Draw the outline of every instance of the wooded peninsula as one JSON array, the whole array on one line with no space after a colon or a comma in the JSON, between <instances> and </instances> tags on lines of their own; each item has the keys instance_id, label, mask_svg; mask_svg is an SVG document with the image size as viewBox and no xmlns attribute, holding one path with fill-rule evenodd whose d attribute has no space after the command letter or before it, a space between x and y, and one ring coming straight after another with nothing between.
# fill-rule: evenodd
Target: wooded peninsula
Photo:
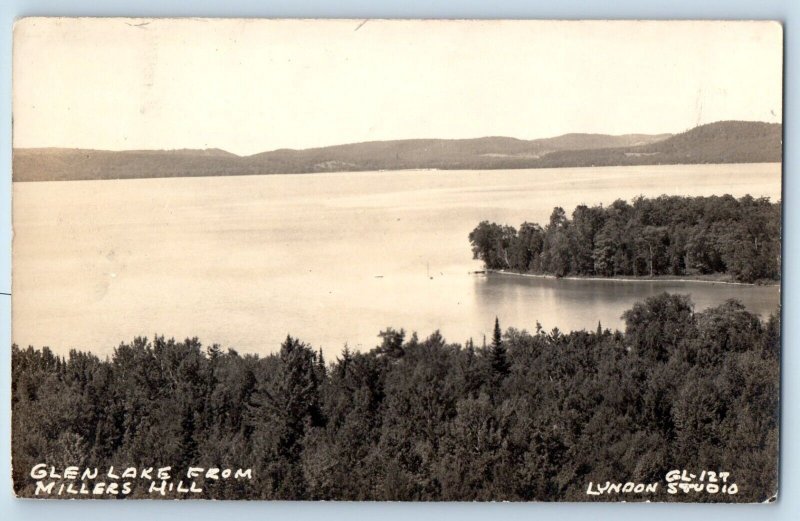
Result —
<instances>
[{"instance_id":1,"label":"wooded peninsula","mask_svg":"<svg viewBox=\"0 0 800 521\"><path fill-rule=\"evenodd\" d=\"M482 260L487 269L557 276L620 277L693 276L748 283L768 283L781 280L781 205L764 198L743 197L738 199L725 195L705 197L662 196L657 198L638 197L630 203L619 199L608 207L580 205L573 210L571 220L562 207L555 207L547 224L522 223L519 228L483 221L468 235L474 258Z\"/></svg>"}]
</instances>

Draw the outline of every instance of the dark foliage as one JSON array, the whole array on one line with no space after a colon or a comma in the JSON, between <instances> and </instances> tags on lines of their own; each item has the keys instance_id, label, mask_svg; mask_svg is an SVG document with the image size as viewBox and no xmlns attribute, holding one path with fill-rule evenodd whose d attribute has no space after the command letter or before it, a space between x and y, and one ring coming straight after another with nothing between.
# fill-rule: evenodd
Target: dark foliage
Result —
<instances>
[{"instance_id":1,"label":"dark foliage","mask_svg":"<svg viewBox=\"0 0 800 521\"><path fill-rule=\"evenodd\" d=\"M524 273L611 277L615 276L704 275L722 274L737 282L779 281L781 268L781 205L764 198L755 199L747 195L739 199L725 195L705 197L661 196L657 198L635 198L632 204L617 199L611 206L575 207L570 221L561 207L555 208L546 227L523 222L518 231L512 227L483 221L468 235L474 257L483 260L488 269L506 269Z\"/></svg>"},{"instance_id":2,"label":"dark foliage","mask_svg":"<svg viewBox=\"0 0 800 521\"><path fill-rule=\"evenodd\" d=\"M663 294L636 305L624 315L626 332L603 330L547 333L497 329L490 345L479 348L449 344L436 332L424 341L391 329L381 333L382 345L367 353L344 351L336 361L326 365L319 354L295 338L287 338L278 353L263 357L221 351L217 345L204 350L195 338L180 343L160 337L119 345L108 360L73 350L64 358L47 349L13 348L13 481L18 494L32 496L33 484L28 472L35 463L61 466L158 465L253 468L254 480L215 482L204 487L204 498L427 500L591 500L585 493L587 483L616 479L661 483L670 469L729 471L741 491L735 496L694 495L701 500L762 501L775 493L777 480L780 325L778 313L764 323L734 301L696 314L686 296ZM660 495L658 501L685 500L683 496Z\"/></svg>"}]
</instances>

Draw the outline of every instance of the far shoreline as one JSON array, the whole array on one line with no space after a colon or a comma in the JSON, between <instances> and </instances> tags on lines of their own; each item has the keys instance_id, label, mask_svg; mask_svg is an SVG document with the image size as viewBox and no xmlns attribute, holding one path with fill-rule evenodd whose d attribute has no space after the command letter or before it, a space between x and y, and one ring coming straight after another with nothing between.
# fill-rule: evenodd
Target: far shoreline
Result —
<instances>
[{"instance_id":1,"label":"far shoreline","mask_svg":"<svg viewBox=\"0 0 800 521\"><path fill-rule=\"evenodd\" d=\"M263 172L184 175L140 175L127 177L79 177L68 179L14 179L12 171L12 184L22 184L64 182L106 181L137 181L153 179L232 178L290 176L334 175L347 174L382 174L393 173L402 174L428 172L434 174L465 173L477 173L513 171L566 170L574 169L593 170L600 170L620 168L651 168L731 166L760 165L778 165L782 169L782 161L768 161L766 162L733 162L711 163L667 163L611 165L571 166L528 166L495 168L430 168L426 167L386 169L327 170L313 171L283 172Z\"/></svg>"},{"instance_id":2,"label":"far shoreline","mask_svg":"<svg viewBox=\"0 0 800 521\"><path fill-rule=\"evenodd\" d=\"M471 273L480 273L505 275L531 278L561 280L586 281L619 282L631 283L648 282L681 282L717 284L757 287L777 287L779 290L781 286L781 281L772 281L762 284L709 279L709 278L664 275L660 275L652 277L648 276L635 277L631 276L613 277L589 276L583 276L573 275L560 277L550 274L522 273L513 271L490 269L484 269Z\"/></svg>"}]
</instances>

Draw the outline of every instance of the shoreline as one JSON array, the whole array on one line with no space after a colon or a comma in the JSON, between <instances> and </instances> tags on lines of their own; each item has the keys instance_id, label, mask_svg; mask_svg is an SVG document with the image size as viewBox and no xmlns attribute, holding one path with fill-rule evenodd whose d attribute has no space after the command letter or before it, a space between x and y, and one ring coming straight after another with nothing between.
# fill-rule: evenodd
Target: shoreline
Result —
<instances>
[{"instance_id":1,"label":"shoreline","mask_svg":"<svg viewBox=\"0 0 800 521\"><path fill-rule=\"evenodd\" d=\"M521 273L512 271L491 269L482 270L487 274L495 274L534 278L560 280L589 281L616 282L682 282L733 285L740 286L765 287L781 287L781 281L767 284L758 284L730 281L680 277L670 278L670 276L646 277L634 277L630 276L618 277L578 276L574 275L570 276L559 277L549 274Z\"/></svg>"},{"instance_id":2,"label":"shoreline","mask_svg":"<svg viewBox=\"0 0 800 521\"><path fill-rule=\"evenodd\" d=\"M420 167L389 169L323 170L317 171L282 172L258 172L186 175L141 175L126 177L85 177L49 179L14 179L12 174L12 183L66 182L77 181L125 181L155 179L173 179L243 177L292 176L299 176L333 174L407 173L428 172L438 174L446 174L452 172L468 172L472 173L535 170L586 169L600 169L658 167L658 168L679 167L769 165L778 165L782 166L782 162L772 161L767 162L699 163L669 163L647 164L572 166L513 166L478 168L434 168Z\"/></svg>"}]
</instances>

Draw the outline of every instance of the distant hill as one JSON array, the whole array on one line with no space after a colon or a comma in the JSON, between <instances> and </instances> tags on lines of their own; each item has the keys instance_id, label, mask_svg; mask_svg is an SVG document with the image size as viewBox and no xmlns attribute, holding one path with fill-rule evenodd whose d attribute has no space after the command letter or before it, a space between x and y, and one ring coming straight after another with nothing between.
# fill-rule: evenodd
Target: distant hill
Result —
<instances>
[{"instance_id":1,"label":"distant hill","mask_svg":"<svg viewBox=\"0 0 800 521\"><path fill-rule=\"evenodd\" d=\"M574 150L554 152L542 158L539 166L546 167L575 166L612 166L666 164L743 163L780 162L782 158L782 125L759 122L725 121L703 125L660 141L634 147L607 148L592 150Z\"/></svg>"},{"instance_id":2,"label":"distant hill","mask_svg":"<svg viewBox=\"0 0 800 521\"><path fill-rule=\"evenodd\" d=\"M45 149L14 149L13 154L12 176L14 181L32 181L116 179L223 175L238 172L241 168L241 157L219 150L132 151L105 151L85 149L68 149L49 148Z\"/></svg>"},{"instance_id":3,"label":"distant hill","mask_svg":"<svg viewBox=\"0 0 800 521\"><path fill-rule=\"evenodd\" d=\"M695 163L775 162L781 161L781 124L725 121L701 126L677 135L663 134L655 135L635 134L616 136L597 134L568 134L547 139L523 140L507 137L488 137L472 139L419 139L367 142L301 150L281 149L243 157L220 150L116 151L46 148L13 150L13 181L32 181L272 174L413 169L497 169Z\"/></svg>"}]
</instances>

